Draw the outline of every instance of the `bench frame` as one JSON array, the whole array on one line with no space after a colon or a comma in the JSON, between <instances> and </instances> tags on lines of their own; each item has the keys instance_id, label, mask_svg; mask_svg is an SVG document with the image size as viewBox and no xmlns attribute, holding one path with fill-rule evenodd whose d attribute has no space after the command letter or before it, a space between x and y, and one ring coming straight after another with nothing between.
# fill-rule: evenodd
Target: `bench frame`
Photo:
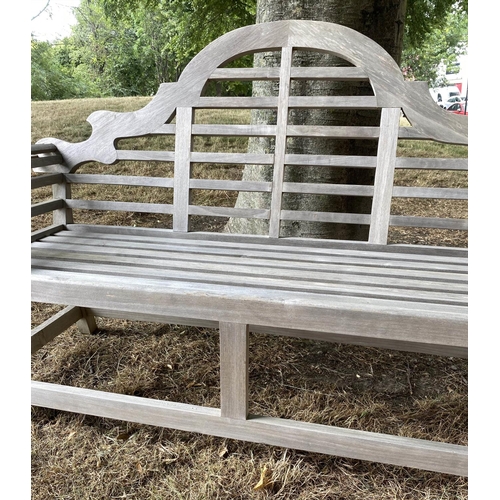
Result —
<instances>
[{"instance_id":1,"label":"bench frame","mask_svg":"<svg viewBox=\"0 0 500 500\"><path fill-rule=\"evenodd\" d=\"M424 262L430 260L453 267L466 263L466 249L387 244L389 225L421 224L412 218L390 215L392 196L408 196L408 190L392 186L395 169L404 168L409 160L396 157L396 145L399 138L429 139L459 144L467 144L467 119L443 112L431 101L427 88L419 82L405 82L395 62L379 46L362 35L341 26L311 21L286 21L240 28L213 42L188 65L178 83L162 85L155 99L142 110L132 113L95 112L88 118L94 129L89 140L74 145L51 137L32 147L32 168L46 175L33 178L32 188L53 185L53 200L32 207L33 216L53 211L53 224L32 234L34 265L32 273L32 300L70 305L32 331L32 354L75 323L82 332L92 333L97 327L96 316L218 328L220 332L221 371L220 376L221 406L217 409L32 381L32 405L291 448L467 476L467 447L248 414L248 340L250 332L284 335L452 356L467 357L467 309L461 305L427 304L422 313L419 306L396 305L396 298L388 299L385 307L380 299L340 297L334 303L313 293L260 289L255 298L235 286L217 288L201 283L159 283L154 278L144 283L134 276L127 279L108 275L100 281L95 275L57 268L49 272L39 262L43 256L38 245L56 234L68 238L102 237L127 237L183 245L233 245L258 249L264 245L275 252L340 252L361 255L378 253L380 259L408 258ZM340 101L316 99L313 105L289 94L291 77L301 78L300 69L291 66L294 47L333 52L355 65L343 71L343 78L369 78L376 95L341 101L341 107L381 108L381 122L378 131L357 129L357 134L375 134L378 139L378 152L372 165L376 170L374 185L367 190L373 199L371 214L352 216L351 221L370 224L369 242L312 241L299 238L280 239L280 222L296 216L282 206L283 193L305 189L285 181L285 166L295 159L286 153L286 137L294 133L323 134L319 127L314 130L287 125L289 107L312 106L334 107ZM199 208L190 204L190 189L197 185L190 177L191 163L198 160L192 149L193 133L225 133L223 127L207 129L192 122L195 107L277 107L277 124L257 133L276 135L276 147L271 159L275 170L272 183L256 187L272 193L269 210ZM98 161L107 164L134 158L175 161L175 178L168 180L174 190L173 204L157 209L173 215L173 230L84 226L73 223L73 210L81 208L112 209L111 203L73 200L70 185L76 182L100 182L104 180L75 173L85 162ZM270 78L280 81L278 98L221 98L199 97L207 80L233 78L237 71L222 68L222 64L242 53L272 49L282 50L281 68L255 68L251 77ZM269 221L268 236L195 233L189 232L189 216L208 213L221 215L266 217ZM175 133L175 153L126 151L115 148L119 138ZM304 220L338 221L345 216L303 213ZM466 229L466 221L455 219L445 223L433 221L434 227ZM448 161L443 168L464 169L464 160ZM232 188L228 181L205 185L217 189ZM212 160L223 163L236 160L222 153ZM401 109L412 125L400 128ZM143 209L136 203L113 208L125 210ZM238 133L250 135L257 130L245 125ZM464 198L462 190L450 190L451 198ZM251 69L238 70L239 78L249 78ZM308 186L309 192L319 193L323 187ZM416 159L417 165L424 168L428 159ZM347 130L337 131L337 136L346 137ZM240 163L249 163L248 156L243 155ZM257 161L269 162L263 154ZM321 68L325 72L338 70Z\"/></svg>"}]
</instances>

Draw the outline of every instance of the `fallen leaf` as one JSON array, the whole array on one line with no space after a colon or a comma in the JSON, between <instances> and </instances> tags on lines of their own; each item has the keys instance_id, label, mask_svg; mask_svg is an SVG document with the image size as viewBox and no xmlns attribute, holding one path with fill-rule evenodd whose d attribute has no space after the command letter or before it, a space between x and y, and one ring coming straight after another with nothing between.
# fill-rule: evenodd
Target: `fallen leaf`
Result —
<instances>
[{"instance_id":1,"label":"fallen leaf","mask_svg":"<svg viewBox=\"0 0 500 500\"><path fill-rule=\"evenodd\" d=\"M115 438L120 441L125 441L129 439L131 435L131 433L127 432L122 432L124 433L121 433Z\"/></svg>"},{"instance_id":2,"label":"fallen leaf","mask_svg":"<svg viewBox=\"0 0 500 500\"><path fill-rule=\"evenodd\" d=\"M271 486L272 482L270 478L271 476L271 472L268 468L266 464L262 469L260 478L259 482L255 485L253 489L256 490L262 490L267 488Z\"/></svg>"}]
</instances>

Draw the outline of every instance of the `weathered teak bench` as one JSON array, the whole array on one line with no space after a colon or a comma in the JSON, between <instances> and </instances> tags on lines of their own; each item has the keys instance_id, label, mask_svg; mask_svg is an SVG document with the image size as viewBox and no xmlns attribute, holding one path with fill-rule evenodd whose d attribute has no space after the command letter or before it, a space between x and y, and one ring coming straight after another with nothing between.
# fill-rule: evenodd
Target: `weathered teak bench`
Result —
<instances>
[{"instance_id":1,"label":"weathered teak bench","mask_svg":"<svg viewBox=\"0 0 500 500\"><path fill-rule=\"evenodd\" d=\"M389 226L467 230L466 220L391 214L391 203L395 197L466 200L466 189L393 186L397 169L442 170L467 170L467 160L396 157L397 139L427 140L467 145L467 118L446 113L433 103L425 84L405 81L394 60L378 45L358 32L333 24L309 21L284 21L240 28L214 41L193 59L177 82L163 85L147 107L131 113L98 111L88 117L94 131L86 141L72 144L48 137L32 147L32 165L41 175L33 176L32 188L53 185L53 199L33 206L32 216L53 212L53 224L32 234L32 301L68 306L32 332L32 353L76 322L80 329L90 332L96 328L95 316L220 328L220 376L221 408L217 409L32 381L33 405L311 451L462 475L467 475L467 447L456 445L260 416L248 415L248 331L460 357L467 356L467 249L417 244L387 244ZM380 109L380 126L335 126L289 125L289 110L301 108ZM287 220L336 222L369 225L368 242L280 237L280 222ZM371 214L356 214L286 210L281 203L287 193L363 196L372 200ZM286 150L289 137L329 137L379 141L375 155L296 155ZM173 192L173 202L148 203L147 198L127 202L77 199L71 194L82 184L160 188ZM373 185L350 185L288 182L286 171L292 166L375 170ZM77 224L77 211L118 211L172 215L172 227L166 228ZM264 236L189 231L190 217L196 216L267 218L270 232ZM272 164L273 182L245 180L236 181L192 178L193 164ZM274 150L260 154L194 151L195 136L276 137ZM291 81L304 80L369 81L374 93L366 96L290 96ZM169 178L83 173L79 167L90 162L111 165L129 159L173 163L175 174ZM190 193L194 189L269 193L269 208L194 206ZM197 124L196 111L209 108L277 109L275 124ZM203 93L208 81L270 80L280 87L277 97L206 97ZM333 53L349 63L345 66L303 68L292 65L293 52L303 50ZM281 51L281 66L269 68L225 67L241 55L264 51ZM120 149L119 139L163 135L174 137L172 151ZM402 112L411 125L402 126Z\"/></svg>"}]
</instances>

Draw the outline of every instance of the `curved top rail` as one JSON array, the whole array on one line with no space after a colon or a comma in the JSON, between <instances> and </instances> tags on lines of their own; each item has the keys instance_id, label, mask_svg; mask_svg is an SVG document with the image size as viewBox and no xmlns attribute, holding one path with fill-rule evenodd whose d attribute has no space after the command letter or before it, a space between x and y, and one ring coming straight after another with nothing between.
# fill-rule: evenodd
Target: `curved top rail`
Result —
<instances>
[{"instance_id":1,"label":"curved top rail","mask_svg":"<svg viewBox=\"0 0 500 500\"><path fill-rule=\"evenodd\" d=\"M369 76L379 107L401 107L412 125L418 133L439 141L467 144L467 118L455 115L442 110L434 103L424 82L406 82L396 62L382 47L369 38L347 27L323 21L287 20L246 26L232 31L216 39L196 55L187 66L176 83L162 84L153 100L140 110L123 113L97 110L86 119L92 126L92 134L87 140L79 143L70 143L54 138L42 139L39 143L55 143L62 153L68 171L74 171L82 163L94 160L109 164L117 161L116 141L121 138L151 134L172 117L177 106L195 106L206 83L217 68L246 54L290 47L332 53L363 69Z\"/></svg>"}]
</instances>

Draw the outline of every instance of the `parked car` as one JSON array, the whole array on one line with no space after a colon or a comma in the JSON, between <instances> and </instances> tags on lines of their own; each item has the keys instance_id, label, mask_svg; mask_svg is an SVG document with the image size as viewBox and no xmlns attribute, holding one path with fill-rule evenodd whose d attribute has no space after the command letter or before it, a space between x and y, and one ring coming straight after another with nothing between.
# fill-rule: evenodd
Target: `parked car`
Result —
<instances>
[{"instance_id":1,"label":"parked car","mask_svg":"<svg viewBox=\"0 0 500 500\"><path fill-rule=\"evenodd\" d=\"M465 102L465 98L461 96L451 96L446 102L442 103L441 102L441 106L447 109L453 104L457 102Z\"/></svg>"},{"instance_id":2,"label":"parked car","mask_svg":"<svg viewBox=\"0 0 500 500\"><path fill-rule=\"evenodd\" d=\"M447 111L449 111L453 113L458 114L468 115L468 105L466 108L466 103L464 102L457 102L450 105L447 109Z\"/></svg>"}]
</instances>

